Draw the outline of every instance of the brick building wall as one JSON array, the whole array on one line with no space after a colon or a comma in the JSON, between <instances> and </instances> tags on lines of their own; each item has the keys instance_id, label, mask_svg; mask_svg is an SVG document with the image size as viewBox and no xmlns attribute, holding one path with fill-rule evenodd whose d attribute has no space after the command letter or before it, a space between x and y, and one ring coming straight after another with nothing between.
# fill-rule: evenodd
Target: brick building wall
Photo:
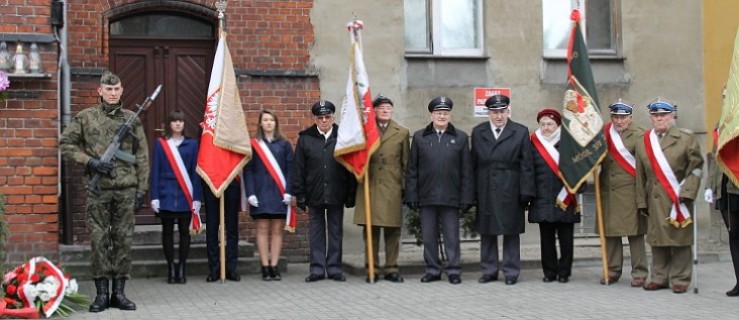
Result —
<instances>
[{"instance_id":1,"label":"brick building wall","mask_svg":"<svg viewBox=\"0 0 739 320\"><path fill-rule=\"evenodd\" d=\"M84 220L84 194L83 167L62 161L63 177L61 182L68 196L59 200L56 194L62 191L57 187L60 161L58 157L57 138L60 114L58 108L56 72L57 46L54 42L43 45L45 65L52 76L44 79L12 79L10 100L0 104L0 176L1 192L6 195L8 219L10 224L9 261L21 261L33 253L56 257L59 243L60 213L65 207L72 218L72 244L85 244L90 241ZM314 40L310 17L313 1L276 1L229 1L226 11L228 42L239 81L239 88L250 131L254 134L259 110L268 109L276 112L283 132L294 145L300 130L312 124L309 108L320 96L319 82L310 65L309 48ZM100 73L108 67L108 23L122 15L151 10L169 10L197 14L215 20L214 1L134 1L111 0L97 2L67 1L68 60L71 68L71 115L98 102L97 87ZM0 34L31 33L51 34L49 11L51 1L9 0L7 6L0 4ZM299 232L285 236L284 253L291 261L305 261L307 257L307 216L299 216ZM254 242L254 231L248 215L242 213L240 220L240 238Z\"/></svg>"},{"instance_id":2,"label":"brick building wall","mask_svg":"<svg viewBox=\"0 0 739 320\"><path fill-rule=\"evenodd\" d=\"M56 148L58 132L57 83L56 73L57 45L51 41L50 8L49 1L33 0L7 0L0 8L0 37L6 41L11 55L15 50L18 39L36 39L43 62L43 67L48 76L30 78L11 75L7 101L0 103L0 193L4 194L9 233L7 241L7 260L16 262L38 255L43 255L53 258L57 256L58 242L58 157ZM23 42L24 52L28 52L30 43Z\"/></svg>"}]
</instances>

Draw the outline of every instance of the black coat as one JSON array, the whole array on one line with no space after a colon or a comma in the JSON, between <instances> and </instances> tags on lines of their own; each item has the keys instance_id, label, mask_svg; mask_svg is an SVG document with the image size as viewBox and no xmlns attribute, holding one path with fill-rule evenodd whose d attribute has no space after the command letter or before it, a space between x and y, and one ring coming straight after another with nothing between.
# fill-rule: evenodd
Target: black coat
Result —
<instances>
[{"instance_id":1,"label":"black coat","mask_svg":"<svg viewBox=\"0 0 739 320\"><path fill-rule=\"evenodd\" d=\"M468 135L451 124L450 123L440 141L431 123L425 128L414 133L407 168L405 193L405 203L418 202L420 206L445 206L458 207L463 204L473 204L472 168L469 148Z\"/></svg>"},{"instance_id":2,"label":"black coat","mask_svg":"<svg viewBox=\"0 0 739 320\"><path fill-rule=\"evenodd\" d=\"M479 234L488 235L514 235L524 233L525 229L525 210L526 202L534 198L535 192L533 164L531 151L532 147L527 127L509 120L500 135L499 139L495 139L490 123L487 121L476 126L472 132L472 154L475 182L477 209L477 226Z\"/></svg>"},{"instance_id":3,"label":"black coat","mask_svg":"<svg viewBox=\"0 0 739 320\"><path fill-rule=\"evenodd\" d=\"M332 132L328 140L321 135L316 124L300 132L295 152L294 165L292 176L293 186L293 194L298 200L305 199L307 205L313 207L323 205L348 205L353 206L356 187L356 180L351 173L334 159L334 150L337 140L338 126L334 123Z\"/></svg>"},{"instance_id":4,"label":"black coat","mask_svg":"<svg viewBox=\"0 0 739 320\"><path fill-rule=\"evenodd\" d=\"M570 205L566 210L562 210L556 203L557 196L564 185L559 177L550 168L536 147L532 151L533 155L536 184L536 199L531 203L528 216L528 221L532 223L547 222L556 222L577 223L581 221L581 214L575 214L575 205ZM555 143L555 149L559 149L559 143ZM580 188L579 192L584 191L584 188Z\"/></svg>"}]
</instances>

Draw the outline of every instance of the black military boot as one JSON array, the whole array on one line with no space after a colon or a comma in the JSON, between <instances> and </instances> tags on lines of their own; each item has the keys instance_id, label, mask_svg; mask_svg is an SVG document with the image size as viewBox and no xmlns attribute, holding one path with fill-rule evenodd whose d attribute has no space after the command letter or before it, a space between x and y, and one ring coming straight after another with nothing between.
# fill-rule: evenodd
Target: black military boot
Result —
<instances>
[{"instance_id":1,"label":"black military boot","mask_svg":"<svg viewBox=\"0 0 739 320\"><path fill-rule=\"evenodd\" d=\"M95 278L94 281L97 293L93 303L89 306L89 312L100 312L106 310L109 306L110 301L109 294L109 283L107 278Z\"/></svg>"},{"instance_id":2,"label":"black military boot","mask_svg":"<svg viewBox=\"0 0 739 320\"><path fill-rule=\"evenodd\" d=\"M136 310L136 305L126 297L124 292L126 279L124 278L114 278L112 282L113 287L111 296L110 301L110 307L118 308L121 310Z\"/></svg>"}]
</instances>

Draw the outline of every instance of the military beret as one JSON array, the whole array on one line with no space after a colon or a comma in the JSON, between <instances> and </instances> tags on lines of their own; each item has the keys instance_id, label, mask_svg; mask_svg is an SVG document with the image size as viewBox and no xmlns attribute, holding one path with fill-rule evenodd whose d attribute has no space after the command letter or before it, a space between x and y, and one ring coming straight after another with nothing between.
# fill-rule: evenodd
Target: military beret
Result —
<instances>
[{"instance_id":1,"label":"military beret","mask_svg":"<svg viewBox=\"0 0 739 320\"><path fill-rule=\"evenodd\" d=\"M377 107L379 105L383 103L387 103L391 105L391 106L395 106L394 105L391 99L382 95L380 95L376 97L373 102L373 107Z\"/></svg>"},{"instance_id":2,"label":"military beret","mask_svg":"<svg viewBox=\"0 0 739 320\"><path fill-rule=\"evenodd\" d=\"M495 95L490 97L485 101L485 105L489 110L502 109L506 108L509 106L510 102L510 98L504 95L498 94L500 95Z\"/></svg>"},{"instance_id":3,"label":"military beret","mask_svg":"<svg viewBox=\"0 0 739 320\"><path fill-rule=\"evenodd\" d=\"M676 106L674 106L669 103L662 101L657 101L652 103L648 105L648 109L650 114L665 113L672 113L676 111Z\"/></svg>"},{"instance_id":4,"label":"military beret","mask_svg":"<svg viewBox=\"0 0 739 320\"><path fill-rule=\"evenodd\" d=\"M546 117L547 117L555 121L558 126L562 125L561 124L561 115L557 110L553 109L544 109L537 113L537 122L539 122L541 118Z\"/></svg>"},{"instance_id":5,"label":"military beret","mask_svg":"<svg viewBox=\"0 0 739 320\"><path fill-rule=\"evenodd\" d=\"M453 106L453 101L448 97L444 96L440 96L433 99L429 102L428 107L429 112L444 110L450 111L451 110Z\"/></svg>"},{"instance_id":6,"label":"military beret","mask_svg":"<svg viewBox=\"0 0 739 320\"><path fill-rule=\"evenodd\" d=\"M313 105L311 109L311 111L315 117L316 116L331 114L335 113L335 107L333 103L327 100L320 100L314 104Z\"/></svg>"},{"instance_id":7,"label":"military beret","mask_svg":"<svg viewBox=\"0 0 739 320\"><path fill-rule=\"evenodd\" d=\"M617 115L631 115L633 111L633 107L622 102L618 102L609 106L610 112L610 114Z\"/></svg>"}]
</instances>

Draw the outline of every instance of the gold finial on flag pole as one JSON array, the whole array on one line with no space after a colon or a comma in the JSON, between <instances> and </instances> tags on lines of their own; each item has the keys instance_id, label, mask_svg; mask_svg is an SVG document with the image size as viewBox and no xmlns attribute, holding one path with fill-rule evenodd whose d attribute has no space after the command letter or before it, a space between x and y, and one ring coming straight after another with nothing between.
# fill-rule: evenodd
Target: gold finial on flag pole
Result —
<instances>
[{"instance_id":1,"label":"gold finial on flag pole","mask_svg":"<svg viewBox=\"0 0 739 320\"><path fill-rule=\"evenodd\" d=\"M221 32L222 31L225 30L225 15L224 13L226 9L227 5L227 0L217 0L215 3L216 10L218 11L219 28Z\"/></svg>"}]
</instances>

